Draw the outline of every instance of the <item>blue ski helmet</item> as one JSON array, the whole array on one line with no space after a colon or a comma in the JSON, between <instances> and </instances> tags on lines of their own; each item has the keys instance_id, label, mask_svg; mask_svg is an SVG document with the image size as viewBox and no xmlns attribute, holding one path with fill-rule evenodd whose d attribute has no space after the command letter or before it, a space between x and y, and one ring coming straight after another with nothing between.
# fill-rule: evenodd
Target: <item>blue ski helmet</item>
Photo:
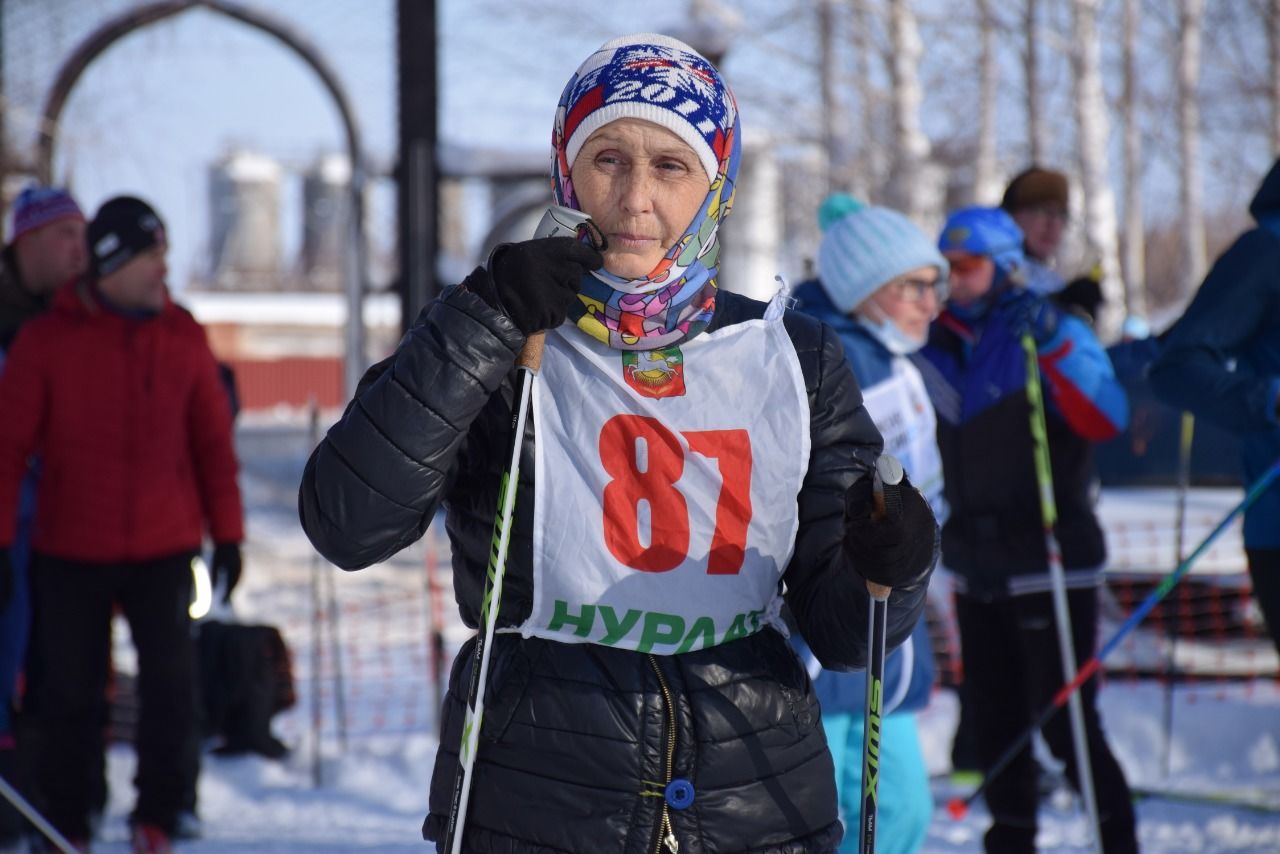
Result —
<instances>
[{"instance_id":1,"label":"blue ski helmet","mask_svg":"<svg viewBox=\"0 0 1280 854\"><path fill-rule=\"evenodd\" d=\"M1015 271L1024 266L1025 258L1023 251L1024 234L1008 213L1001 208L979 207L975 206L960 209L951 213L944 226L937 246L941 252L960 252L991 257L1001 278L1007 278Z\"/></svg>"}]
</instances>

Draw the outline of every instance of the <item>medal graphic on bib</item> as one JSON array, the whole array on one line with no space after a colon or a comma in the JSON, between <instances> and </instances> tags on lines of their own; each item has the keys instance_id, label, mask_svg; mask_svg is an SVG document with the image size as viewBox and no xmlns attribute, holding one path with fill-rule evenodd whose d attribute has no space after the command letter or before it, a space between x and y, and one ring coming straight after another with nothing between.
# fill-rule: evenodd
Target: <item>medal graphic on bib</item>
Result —
<instances>
[{"instance_id":1,"label":"medal graphic on bib","mask_svg":"<svg viewBox=\"0 0 1280 854\"><path fill-rule=\"evenodd\" d=\"M680 396L685 394L683 355L677 346L647 351L625 351L621 353L624 379L630 387L643 396L653 398Z\"/></svg>"}]
</instances>

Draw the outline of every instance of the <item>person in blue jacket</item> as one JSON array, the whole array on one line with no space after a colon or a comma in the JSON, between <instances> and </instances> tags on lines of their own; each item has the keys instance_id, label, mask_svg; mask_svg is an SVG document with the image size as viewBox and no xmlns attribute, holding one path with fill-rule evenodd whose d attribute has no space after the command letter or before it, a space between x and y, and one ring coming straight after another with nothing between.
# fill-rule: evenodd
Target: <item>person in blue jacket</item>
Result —
<instances>
[{"instance_id":1,"label":"person in blue jacket","mask_svg":"<svg viewBox=\"0 0 1280 854\"><path fill-rule=\"evenodd\" d=\"M80 275L86 269L85 218L74 198L63 188L35 186L24 188L14 203L11 241L0 252L0 372L4 367L6 355L20 328L46 310L57 288ZM15 712L31 617L28 576L30 533L34 520L39 466L33 458L22 484L18 509L17 536L11 548L0 550L0 776L12 784L23 785L17 772ZM24 823L18 812L0 798L0 852L20 843Z\"/></svg>"},{"instance_id":2,"label":"person in blue jacket","mask_svg":"<svg viewBox=\"0 0 1280 854\"><path fill-rule=\"evenodd\" d=\"M1278 159L1264 178L1248 209L1258 225L1242 234L1215 263L1183 315L1165 335L1161 353L1149 371L1150 384L1159 398L1241 436L1244 480L1251 484L1280 457L1280 163ZM1254 593L1275 644L1280 651L1280 490L1273 486L1245 512L1244 541Z\"/></svg>"},{"instance_id":3,"label":"person in blue jacket","mask_svg":"<svg viewBox=\"0 0 1280 854\"><path fill-rule=\"evenodd\" d=\"M936 442L934 414L919 372L907 357L923 345L946 292L948 264L930 239L903 215L888 208L872 206L838 192L826 199L818 212L824 235L818 254L819 279L802 283L794 293L797 308L823 321L837 332L863 393L865 407L883 435L886 452L894 454L929 501L939 522L945 518L941 463ZM921 620L909 640L886 659L879 780L877 847L883 852L907 854L922 848L934 806L914 713L927 706L934 677L933 659L926 622ZM847 828L857 827L862 801L862 760L866 702L865 675L823 670L798 634L792 637L814 681L835 766L840 811ZM847 830L840 852L858 851L859 834Z\"/></svg>"},{"instance_id":4,"label":"person in blue jacket","mask_svg":"<svg viewBox=\"0 0 1280 854\"><path fill-rule=\"evenodd\" d=\"M1104 536L1093 509L1091 444L1114 437L1128 423L1128 402L1108 359L1086 322L1022 287L1023 234L1008 214L1000 209L970 207L950 214L937 244L951 266L947 305L933 324L920 368L935 407L949 516L942 529L942 561L953 574L966 689L961 699L969 708L980 770L987 772L1065 683L1056 626L1028 402L1024 334L1033 336L1042 386L1060 546L1076 661L1085 662L1095 651L1099 595L1106 555ZM1125 776L1106 743L1096 705L1097 683L1091 679L1081 690L1087 744L1101 822L1102 844L1107 853L1137 851L1134 813ZM987 779L986 799L994 822L984 838L987 852L1034 852L1038 799L1035 761L1028 746L997 777ZM1042 727L1045 740L1075 787L1080 788L1069 716L1061 710Z\"/></svg>"}]
</instances>

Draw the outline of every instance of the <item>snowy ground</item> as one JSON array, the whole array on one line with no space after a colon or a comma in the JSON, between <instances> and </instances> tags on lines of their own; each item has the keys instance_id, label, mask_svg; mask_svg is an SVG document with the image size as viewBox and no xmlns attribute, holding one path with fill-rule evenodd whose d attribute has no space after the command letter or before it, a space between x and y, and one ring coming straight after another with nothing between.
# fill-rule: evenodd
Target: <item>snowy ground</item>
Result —
<instances>
[{"instance_id":1,"label":"snowy ground","mask_svg":"<svg viewBox=\"0 0 1280 854\"><path fill-rule=\"evenodd\" d=\"M306 427L296 420L259 418L241 425L239 438L250 533L244 581L235 598L241 619L279 625L291 646L299 697L298 706L276 717L275 730L293 751L285 761L207 756L199 788L205 838L180 845L181 852L417 852L429 850L419 835L434 752L434 689L428 643L431 615L426 596L428 562L441 560L442 543L432 537L387 564L355 574L342 573L316 560L296 522L296 486L309 445ZM1141 842L1145 852L1280 852L1280 684L1270 679L1179 688L1173 698L1173 734L1169 776L1164 773L1163 687L1152 682L1110 681L1102 692L1103 715L1113 745L1133 784L1267 800L1276 811L1264 812L1240 806L1149 798L1138 802ZM978 852L988 817L979 800L962 822L947 817L944 799L966 791L940 782L935 791L938 805L925 850L932 852ZM133 754L128 747L114 746L108 759L112 801L97 852L125 852L125 818L132 801ZM1069 796L1061 795L1041 809L1041 849L1072 852L1088 850L1086 822ZM954 695L941 689L920 722L931 771L945 773L955 715ZM444 612L453 618L451 590L445 589ZM336 613L339 639L335 644L329 631ZM341 729L336 681L342 680ZM456 631L447 636L450 647L461 640ZM316 623L324 629L316 645Z\"/></svg>"}]
</instances>

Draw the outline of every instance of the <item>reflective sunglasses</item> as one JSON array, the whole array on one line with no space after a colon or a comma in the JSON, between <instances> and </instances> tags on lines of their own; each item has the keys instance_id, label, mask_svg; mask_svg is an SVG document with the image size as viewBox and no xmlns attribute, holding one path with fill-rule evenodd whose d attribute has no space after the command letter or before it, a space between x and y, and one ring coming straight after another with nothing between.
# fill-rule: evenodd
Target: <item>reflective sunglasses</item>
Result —
<instances>
[{"instance_id":1,"label":"reflective sunglasses","mask_svg":"<svg viewBox=\"0 0 1280 854\"><path fill-rule=\"evenodd\" d=\"M983 268L988 258L982 255L967 255L963 256L949 257L948 259L952 273L962 275L966 275L977 272Z\"/></svg>"}]
</instances>

